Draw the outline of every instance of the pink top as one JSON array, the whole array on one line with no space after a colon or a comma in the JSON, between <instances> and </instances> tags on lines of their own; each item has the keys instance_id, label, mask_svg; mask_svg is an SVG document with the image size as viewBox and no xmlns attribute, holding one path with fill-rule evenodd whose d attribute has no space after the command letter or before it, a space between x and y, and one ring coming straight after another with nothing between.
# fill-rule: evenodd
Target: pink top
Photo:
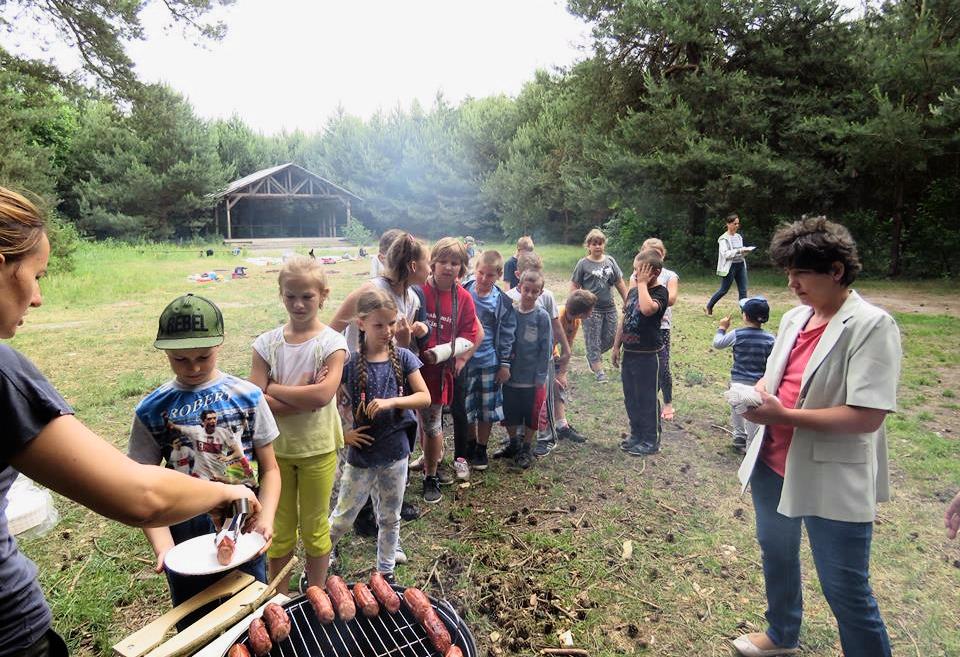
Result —
<instances>
[{"instance_id":1,"label":"pink top","mask_svg":"<svg viewBox=\"0 0 960 657\"><path fill-rule=\"evenodd\" d=\"M800 393L802 375L827 325L827 323L815 329L803 330L799 333L795 343L791 350L781 382L775 394L785 408L794 409ZM766 438L761 447L759 458L781 477L785 476L785 464L795 427L788 425L768 425Z\"/></svg>"}]
</instances>

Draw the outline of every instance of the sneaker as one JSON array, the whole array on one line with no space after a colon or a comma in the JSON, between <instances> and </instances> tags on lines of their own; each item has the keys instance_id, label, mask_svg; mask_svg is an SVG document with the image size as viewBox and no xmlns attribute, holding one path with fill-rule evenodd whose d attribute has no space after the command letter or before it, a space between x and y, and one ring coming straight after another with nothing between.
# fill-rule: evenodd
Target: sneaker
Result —
<instances>
[{"instance_id":1,"label":"sneaker","mask_svg":"<svg viewBox=\"0 0 960 657\"><path fill-rule=\"evenodd\" d=\"M596 383L608 383L609 381L605 372L601 370L601 371L595 373Z\"/></svg>"},{"instance_id":2,"label":"sneaker","mask_svg":"<svg viewBox=\"0 0 960 657\"><path fill-rule=\"evenodd\" d=\"M646 456L655 454L660 451L658 445L654 444L637 441L625 449L626 453L632 456Z\"/></svg>"},{"instance_id":3,"label":"sneaker","mask_svg":"<svg viewBox=\"0 0 960 657\"><path fill-rule=\"evenodd\" d=\"M408 564L408 558L405 552L402 547L398 544L395 550L395 564Z\"/></svg>"},{"instance_id":4,"label":"sneaker","mask_svg":"<svg viewBox=\"0 0 960 657\"><path fill-rule=\"evenodd\" d=\"M529 445L524 445L517 453L514 458L514 465L521 469L527 469L532 465L533 461L532 451Z\"/></svg>"},{"instance_id":5,"label":"sneaker","mask_svg":"<svg viewBox=\"0 0 960 657\"><path fill-rule=\"evenodd\" d=\"M397 581L394 572L383 572L381 574L386 581L391 585L396 585Z\"/></svg>"},{"instance_id":6,"label":"sneaker","mask_svg":"<svg viewBox=\"0 0 960 657\"><path fill-rule=\"evenodd\" d=\"M626 451L642 442L632 437L625 439L620 441L619 446L621 450Z\"/></svg>"},{"instance_id":7,"label":"sneaker","mask_svg":"<svg viewBox=\"0 0 960 657\"><path fill-rule=\"evenodd\" d=\"M734 440L733 443L733 448L735 452L741 455L746 454L746 442L742 441Z\"/></svg>"},{"instance_id":8,"label":"sneaker","mask_svg":"<svg viewBox=\"0 0 960 657\"><path fill-rule=\"evenodd\" d=\"M547 439L538 440L533 450L533 454L538 457L542 457L550 454L555 449L557 445L555 440L547 438Z\"/></svg>"},{"instance_id":9,"label":"sneaker","mask_svg":"<svg viewBox=\"0 0 960 657\"><path fill-rule=\"evenodd\" d=\"M486 470L488 467L488 458L486 445L482 445L478 444L472 456L469 460L469 464L472 469L480 471Z\"/></svg>"},{"instance_id":10,"label":"sneaker","mask_svg":"<svg viewBox=\"0 0 960 657\"><path fill-rule=\"evenodd\" d=\"M440 485L452 485L455 480L454 474L450 467L441 462L438 466L436 476L439 480Z\"/></svg>"},{"instance_id":11,"label":"sneaker","mask_svg":"<svg viewBox=\"0 0 960 657\"><path fill-rule=\"evenodd\" d=\"M297 589L299 593L304 594L309 586L308 580L306 572L303 572L298 580L298 584Z\"/></svg>"},{"instance_id":12,"label":"sneaker","mask_svg":"<svg viewBox=\"0 0 960 657\"><path fill-rule=\"evenodd\" d=\"M463 481L468 481L470 477L470 467L466 459L462 457L458 457L454 462L454 468L456 479Z\"/></svg>"},{"instance_id":13,"label":"sneaker","mask_svg":"<svg viewBox=\"0 0 960 657\"><path fill-rule=\"evenodd\" d=\"M516 455L521 449L523 443L518 438L512 438L506 445L493 454L493 458L510 458Z\"/></svg>"},{"instance_id":14,"label":"sneaker","mask_svg":"<svg viewBox=\"0 0 960 657\"><path fill-rule=\"evenodd\" d=\"M568 425L558 430L558 437L560 438L569 440L576 443L584 443L588 439L578 432L576 430L573 426L568 424Z\"/></svg>"},{"instance_id":15,"label":"sneaker","mask_svg":"<svg viewBox=\"0 0 960 657\"><path fill-rule=\"evenodd\" d=\"M408 469L414 471L419 471L423 469L423 465L424 457L421 452L421 455L414 460L409 463Z\"/></svg>"},{"instance_id":16,"label":"sneaker","mask_svg":"<svg viewBox=\"0 0 960 657\"><path fill-rule=\"evenodd\" d=\"M432 476L426 475L423 480L423 498L425 502L432 504L440 502L442 498L442 495L440 489L440 482L437 476Z\"/></svg>"}]
</instances>

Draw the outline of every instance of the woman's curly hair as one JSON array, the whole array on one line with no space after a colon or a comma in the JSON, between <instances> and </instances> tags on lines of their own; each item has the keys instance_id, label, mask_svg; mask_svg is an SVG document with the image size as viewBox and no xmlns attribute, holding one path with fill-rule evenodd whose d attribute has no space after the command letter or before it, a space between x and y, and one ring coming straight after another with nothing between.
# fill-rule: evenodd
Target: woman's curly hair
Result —
<instances>
[{"instance_id":1,"label":"woman's curly hair","mask_svg":"<svg viewBox=\"0 0 960 657\"><path fill-rule=\"evenodd\" d=\"M840 224L830 221L824 216L804 216L801 220L781 226L772 237L769 252L771 261L774 265L783 269L806 269L821 273L830 273L834 263L840 262L845 269L840 282L845 287L850 285L862 269L855 242L847 228Z\"/></svg>"}]
</instances>

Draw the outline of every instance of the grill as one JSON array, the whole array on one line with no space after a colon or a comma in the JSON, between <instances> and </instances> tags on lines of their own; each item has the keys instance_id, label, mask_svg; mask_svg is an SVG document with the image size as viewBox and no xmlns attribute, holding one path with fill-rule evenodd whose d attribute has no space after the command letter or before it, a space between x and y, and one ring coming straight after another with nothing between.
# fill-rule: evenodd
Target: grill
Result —
<instances>
[{"instance_id":1,"label":"grill","mask_svg":"<svg viewBox=\"0 0 960 657\"><path fill-rule=\"evenodd\" d=\"M307 598L302 596L283 604L291 622L291 633L288 639L273 646L270 657L443 657L431 644L423 628L403 602L398 613L390 614L383 608L377 617L367 618L358 611L355 619L345 622L337 618L333 623L324 625L319 622ZM450 604L430 597L430 601L449 631L454 644L461 648L465 657L476 657L476 647L473 635ZM240 642L250 647L245 632ZM402 600L403 587L394 586Z\"/></svg>"}]
</instances>

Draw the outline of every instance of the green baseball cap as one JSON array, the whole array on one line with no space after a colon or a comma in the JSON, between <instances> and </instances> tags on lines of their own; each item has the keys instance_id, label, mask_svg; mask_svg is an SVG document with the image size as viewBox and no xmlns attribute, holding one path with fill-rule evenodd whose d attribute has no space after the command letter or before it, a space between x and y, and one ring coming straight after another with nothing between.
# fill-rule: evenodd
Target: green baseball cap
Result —
<instances>
[{"instance_id":1,"label":"green baseball cap","mask_svg":"<svg viewBox=\"0 0 960 657\"><path fill-rule=\"evenodd\" d=\"M155 347L162 350L203 348L221 345L224 339L224 325L221 311L213 302L205 298L191 294L187 294L176 299L165 308L160 317Z\"/></svg>"}]
</instances>

